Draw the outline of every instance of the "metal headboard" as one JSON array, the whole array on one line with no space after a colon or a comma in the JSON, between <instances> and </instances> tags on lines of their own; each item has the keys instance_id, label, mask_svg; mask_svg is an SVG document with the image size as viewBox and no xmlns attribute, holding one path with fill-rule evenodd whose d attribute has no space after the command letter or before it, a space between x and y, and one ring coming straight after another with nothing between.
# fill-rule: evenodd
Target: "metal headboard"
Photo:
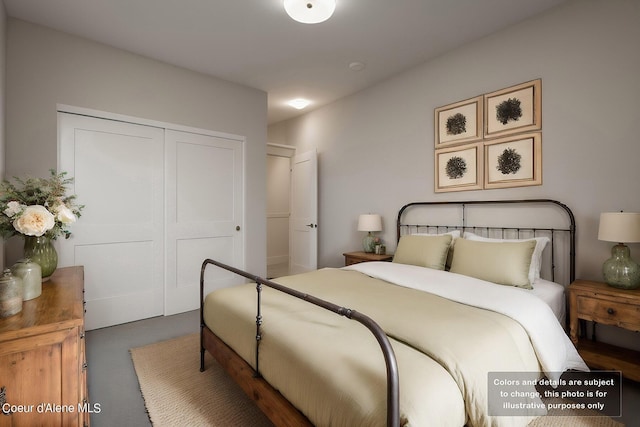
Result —
<instances>
[{"instance_id":1,"label":"metal headboard","mask_svg":"<svg viewBox=\"0 0 640 427\"><path fill-rule=\"evenodd\" d=\"M407 204L399 210L397 218L397 241L402 235L423 232L434 234L454 230L469 231L491 237L507 238L527 238L545 235L550 238L551 263L550 268L551 280L555 281L556 277L557 241L561 239L567 243L569 265L568 269L569 283L573 282L575 278L575 239L576 231L575 218L569 207L562 203L551 199L530 199L526 200L461 201L441 202L415 202ZM516 222L512 225L477 224L472 222L469 218L472 208L480 206L485 207L493 205L498 209L514 206L521 208L532 207L560 211L562 219L552 220L552 224L533 221L537 224ZM423 218L429 216L429 208L450 207L458 212L457 218L451 223L430 223L427 217L425 222ZM421 210L422 216L416 221L406 217L417 210Z\"/></svg>"}]
</instances>

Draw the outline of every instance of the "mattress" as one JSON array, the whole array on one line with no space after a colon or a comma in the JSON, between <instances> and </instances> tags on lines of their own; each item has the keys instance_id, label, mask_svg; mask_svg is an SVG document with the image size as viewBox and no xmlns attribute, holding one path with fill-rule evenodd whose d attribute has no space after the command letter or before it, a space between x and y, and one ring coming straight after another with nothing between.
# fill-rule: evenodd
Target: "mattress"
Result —
<instances>
[{"instance_id":1,"label":"mattress","mask_svg":"<svg viewBox=\"0 0 640 427\"><path fill-rule=\"evenodd\" d=\"M533 289L529 290L523 289L523 292L528 292L533 294L547 304L553 312L561 325L565 325L566 317L566 302L565 287L557 283L538 278L533 283Z\"/></svg>"},{"instance_id":2,"label":"mattress","mask_svg":"<svg viewBox=\"0 0 640 427\"><path fill-rule=\"evenodd\" d=\"M342 269L329 269L276 279L278 283L359 311L375 319L390 338L399 366L402 425L477 426L526 426L531 417L493 417L487 413L487 373L494 371L544 371L550 374L570 368L587 369L559 325L552 311L537 297L518 291L504 291L509 288L426 268L388 263L365 263ZM386 411L385 365L379 348L372 335L359 324L287 295L265 287L262 294L262 318L260 349L260 371L263 376L317 426L385 425ZM209 328L254 367L256 324L255 283L211 292L205 299L204 321ZM505 304L511 308L521 303L523 312L536 311L535 321L527 323L526 316L515 319L490 307L474 307L468 300L458 301L455 295L439 296L431 287L457 290L462 295L491 293L484 286L505 294ZM548 328L555 324L552 331L536 331L538 325ZM547 309L542 311L535 303L536 299ZM469 286L478 289L469 293Z\"/></svg>"}]
</instances>

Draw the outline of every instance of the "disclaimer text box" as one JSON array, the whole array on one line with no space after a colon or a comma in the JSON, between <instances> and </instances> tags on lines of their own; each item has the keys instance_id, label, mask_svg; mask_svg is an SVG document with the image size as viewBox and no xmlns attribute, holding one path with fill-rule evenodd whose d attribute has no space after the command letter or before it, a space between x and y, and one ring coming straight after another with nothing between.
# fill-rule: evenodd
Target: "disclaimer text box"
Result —
<instances>
[{"instance_id":1,"label":"disclaimer text box","mask_svg":"<svg viewBox=\"0 0 640 427\"><path fill-rule=\"evenodd\" d=\"M621 398L622 376L620 371L600 371L582 372L572 371L550 376L559 380L551 380L538 372L489 372L488 378L489 416L538 416L542 415L569 416L576 415L576 411L580 411L580 415L606 416L617 417L621 416Z\"/></svg>"}]
</instances>

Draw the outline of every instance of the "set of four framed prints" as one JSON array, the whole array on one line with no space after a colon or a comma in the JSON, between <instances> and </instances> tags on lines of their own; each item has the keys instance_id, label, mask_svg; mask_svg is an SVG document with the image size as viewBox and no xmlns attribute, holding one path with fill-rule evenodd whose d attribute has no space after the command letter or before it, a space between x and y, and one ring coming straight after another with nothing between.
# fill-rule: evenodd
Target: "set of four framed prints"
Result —
<instances>
[{"instance_id":1,"label":"set of four framed prints","mask_svg":"<svg viewBox=\"0 0 640 427\"><path fill-rule=\"evenodd\" d=\"M444 192L542 185L541 144L541 79L537 79L435 109L434 127L435 131L435 192Z\"/></svg>"}]
</instances>

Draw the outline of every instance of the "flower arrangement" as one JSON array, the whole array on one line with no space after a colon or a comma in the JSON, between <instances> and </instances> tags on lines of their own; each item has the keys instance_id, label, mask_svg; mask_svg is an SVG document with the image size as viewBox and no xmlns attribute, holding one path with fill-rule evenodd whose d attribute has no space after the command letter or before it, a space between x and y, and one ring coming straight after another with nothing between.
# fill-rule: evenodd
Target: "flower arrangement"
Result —
<instances>
[{"instance_id":1,"label":"flower arrangement","mask_svg":"<svg viewBox=\"0 0 640 427\"><path fill-rule=\"evenodd\" d=\"M44 236L54 240L62 234L68 239L71 234L68 227L80 217L83 206L75 203L76 195L66 196L66 187L73 182L73 178L66 178L66 172L57 173L55 170L51 170L49 179L39 178L15 178L15 184L5 179L0 185L0 235L5 238L20 234L27 236Z\"/></svg>"}]
</instances>

